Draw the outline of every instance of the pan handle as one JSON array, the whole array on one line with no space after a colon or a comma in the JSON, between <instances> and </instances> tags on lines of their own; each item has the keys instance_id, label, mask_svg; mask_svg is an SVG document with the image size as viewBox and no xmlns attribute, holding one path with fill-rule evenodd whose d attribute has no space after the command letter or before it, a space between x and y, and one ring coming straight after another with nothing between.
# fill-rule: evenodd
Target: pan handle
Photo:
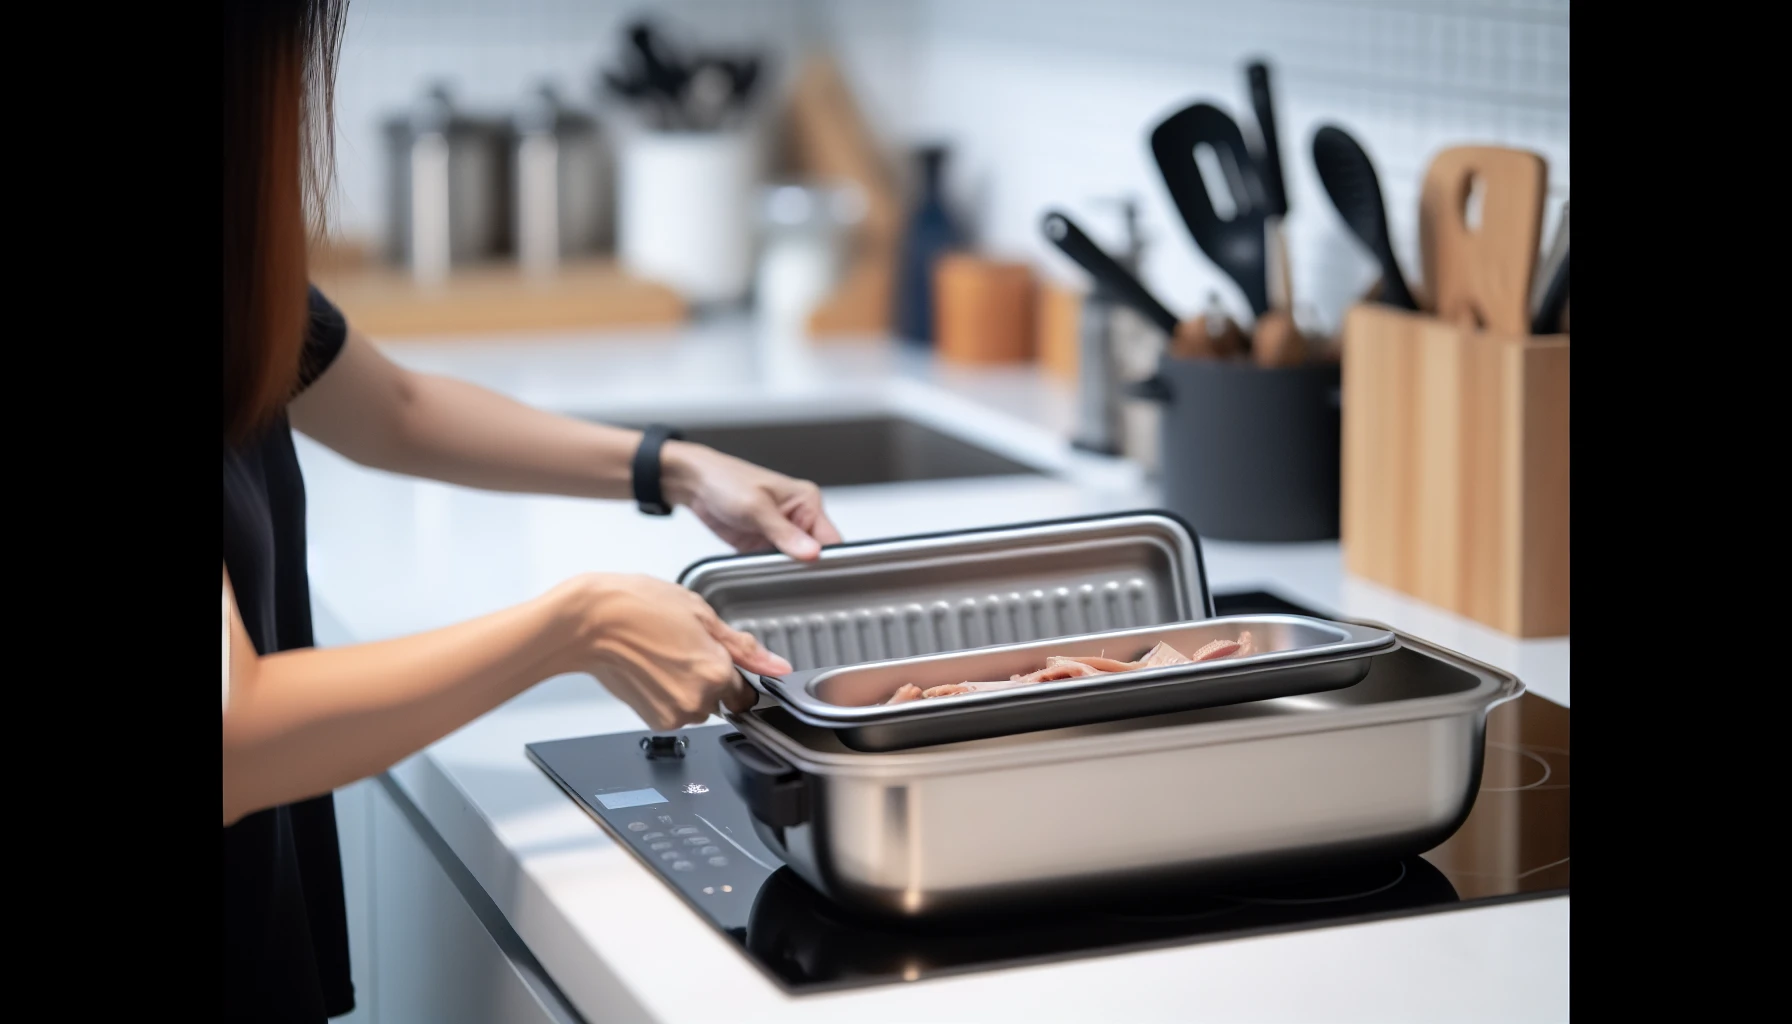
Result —
<instances>
[{"instance_id":1,"label":"pan handle","mask_svg":"<svg viewBox=\"0 0 1792 1024\"><path fill-rule=\"evenodd\" d=\"M733 733L720 739L722 747L728 755L731 780L744 798L753 815L767 825L781 829L804 824L809 820L810 810L809 792L804 775L781 758L739 733Z\"/></svg>"}]
</instances>

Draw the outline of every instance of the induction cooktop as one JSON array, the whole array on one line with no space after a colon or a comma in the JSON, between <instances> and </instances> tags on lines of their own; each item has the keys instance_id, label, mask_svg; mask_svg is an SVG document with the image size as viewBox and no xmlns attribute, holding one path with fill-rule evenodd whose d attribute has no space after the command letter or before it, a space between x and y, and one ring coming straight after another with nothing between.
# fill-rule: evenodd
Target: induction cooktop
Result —
<instances>
[{"instance_id":1,"label":"induction cooktop","mask_svg":"<svg viewBox=\"0 0 1792 1024\"><path fill-rule=\"evenodd\" d=\"M1092 909L1042 908L1038 913L953 923L950 929L859 919L838 908L795 876L757 837L745 805L728 784L719 740L734 730L726 725L682 730L675 737L636 732L531 744L529 757L607 830L781 988L794 994L899 982L1011 965L1322 927L1569 894L1569 709L1529 692L1488 714L1482 784L1470 816L1447 841L1420 856L1351 866L1328 873L1261 879L1247 885L1153 893ZM1266 591L1214 595L1220 615L1280 612L1326 617Z\"/></svg>"}]
</instances>

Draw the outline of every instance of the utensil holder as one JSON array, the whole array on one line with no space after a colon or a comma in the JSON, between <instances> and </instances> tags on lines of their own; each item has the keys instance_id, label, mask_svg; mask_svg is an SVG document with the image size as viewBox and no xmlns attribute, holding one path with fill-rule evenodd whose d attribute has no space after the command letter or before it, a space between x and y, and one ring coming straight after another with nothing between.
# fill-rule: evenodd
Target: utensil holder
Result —
<instances>
[{"instance_id":1,"label":"utensil holder","mask_svg":"<svg viewBox=\"0 0 1792 1024\"><path fill-rule=\"evenodd\" d=\"M1187 519L1202 538L1255 542L1296 542L1330 540L1339 537L1340 367L1334 362L1270 369L1242 360L1192 359L1165 355L1155 376L1128 387L1129 395L1161 404L1159 462L1164 505Z\"/></svg>"},{"instance_id":2,"label":"utensil holder","mask_svg":"<svg viewBox=\"0 0 1792 1024\"><path fill-rule=\"evenodd\" d=\"M1560 636L1569 633L1569 339L1567 334L1524 338L1498 335L1383 306L1363 304L1348 310L1344 324L1342 543L1347 571L1518 637Z\"/></svg>"}]
</instances>

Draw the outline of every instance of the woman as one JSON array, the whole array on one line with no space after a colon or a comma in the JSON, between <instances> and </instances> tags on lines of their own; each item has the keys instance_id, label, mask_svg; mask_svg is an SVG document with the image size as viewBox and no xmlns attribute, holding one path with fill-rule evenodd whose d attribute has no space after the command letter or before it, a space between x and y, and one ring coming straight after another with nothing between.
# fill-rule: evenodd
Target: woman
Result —
<instances>
[{"instance_id":1,"label":"woman","mask_svg":"<svg viewBox=\"0 0 1792 1024\"><path fill-rule=\"evenodd\" d=\"M739 549L770 547L807 560L838 538L814 487L701 447L548 415L466 384L405 371L386 360L306 280L307 215L319 214L328 166L330 93L345 4L331 0L228 0L224 5L223 374L223 790L227 1017L255 1021L318 1021L353 1009L331 790L393 764L542 679L566 672L590 672L657 730L702 721L719 705L744 710L754 699L734 665L777 675L790 665L719 621L703 600L675 585L650 578L588 573L521 605L424 635L322 651L313 649L306 572L303 486L292 442L292 427L365 465L478 487L687 505L725 541Z\"/></svg>"}]
</instances>

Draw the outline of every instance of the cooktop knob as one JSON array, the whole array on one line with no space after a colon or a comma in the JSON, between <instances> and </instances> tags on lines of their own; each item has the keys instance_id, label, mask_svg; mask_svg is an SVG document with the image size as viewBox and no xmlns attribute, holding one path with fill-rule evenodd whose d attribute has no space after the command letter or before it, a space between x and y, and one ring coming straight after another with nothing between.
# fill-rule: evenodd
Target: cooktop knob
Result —
<instances>
[{"instance_id":1,"label":"cooktop knob","mask_svg":"<svg viewBox=\"0 0 1792 1024\"><path fill-rule=\"evenodd\" d=\"M640 747L648 759L668 758L683 758L688 743L683 736L671 735L656 735L641 738Z\"/></svg>"}]
</instances>

